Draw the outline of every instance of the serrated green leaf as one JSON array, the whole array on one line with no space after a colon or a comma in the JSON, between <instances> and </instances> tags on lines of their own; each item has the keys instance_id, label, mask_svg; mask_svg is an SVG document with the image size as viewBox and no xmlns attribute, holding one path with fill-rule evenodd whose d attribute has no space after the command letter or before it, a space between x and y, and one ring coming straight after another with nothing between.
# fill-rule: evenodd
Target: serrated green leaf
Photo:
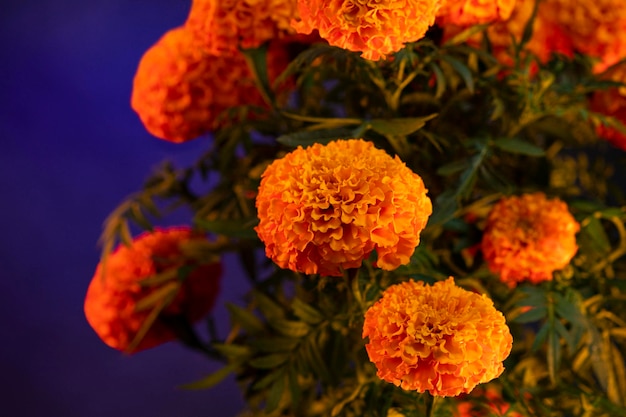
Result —
<instances>
[{"instance_id":1,"label":"serrated green leaf","mask_svg":"<svg viewBox=\"0 0 626 417\"><path fill-rule=\"evenodd\" d=\"M420 129L430 120L434 119L439 114L435 113L427 116L407 118L383 119L374 119L368 122L368 126L373 130L383 135L393 135L404 136L412 134Z\"/></svg>"},{"instance_id":2,"label":"serrated green leaf","mask_svg":"<svg viewBox=\"0 0 626 417\"><path fill-rule=\"evenodd\" d=\"M255 358L249 361L250 366L259 369L270 369L278 366L286 362L289 358L290 353L277 353Z\"/></svg>"},{"instance_id":3,"label":"serrated green leaf","mask_svg":"<svg viewBox=\"0 0 626 417\"><path fill-rule=\"evenodd\" d=\"M314 325L320 323L325 317L314 307L310 305L305 303L298 298L293 299L292 307L295 315L303 321L309 324Z\"/></svg>"},{"instance_id":4,"label":"serrated green leaf","mask_svg":"<svg viewBox=\"0 0 626 417\"><path fill-rule=\"evenodd\" d=\"M512 153L520 154L537 157L544 156L545 154L544 150L537 146L526 141L516 138L501 138L493 141L493 145L498 148L507 152Z\"/></svg>"},{"instance_id":5,"label":"serrated green leaf","mask_svg":"<svg viewBox=\"0 0 626 417\"><path fill-rule=\"evenodd\" d=\"M228 303L226 307L230 314L231 320L234 325L239 325L248 332L252 334L258 333L263 331L264 325L261 320L257 317L251 312L241 307L234 304Z\"/></svg>"},{"instance_id":6,"label":"serrated green leaf","mask_svg":"<svg viewBox=\"0 0 626 417\"><path fill-rule=\"evenodd\" d=\"M256 306L260 311L267 319L284 318L286 312L284 308L279 304L269 297L260 291L252 290L252 297L256 304Z\"/></svg>"},{"instance_id":7,"label":"serrated green leaf","mask_svg":"<svg viewBox=\"0 0 626 417\"><path fill-rule=\"evenodd\" d=\"M197 390L208 389L213 387L221 382L233 372L237 368L237 364L230 364L215 372L195 382L180 385L180 388L190 390Z\"/></svg>"}]
</instances>

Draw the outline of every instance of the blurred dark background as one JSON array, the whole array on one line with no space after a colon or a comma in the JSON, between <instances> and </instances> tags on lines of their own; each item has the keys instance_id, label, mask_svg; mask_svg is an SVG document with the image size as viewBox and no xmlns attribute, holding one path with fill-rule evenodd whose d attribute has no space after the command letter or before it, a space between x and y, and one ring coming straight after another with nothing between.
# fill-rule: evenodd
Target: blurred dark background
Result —
<instances>
[{"instance_id":1,"label":"blurred dark background","mask_svg":"<svg viewBox=\"0 0 626 417\"><path fill-rule=\"evenodd\" d=\"M99 258L97 242L105 216L126 196L139 188L150 172L165 158L181 164L192 160L207 144L206 139L176 146L149 136L129 106L132 78L140 57L165 31L184 23L191 0L40 0L4 1L0 15L0 193L0 341L0 415L14 417L44 416L49 417L194 417L235 415L243 403L232 379L209 391L183 391L177 385L197 380L219 366L173 342L133 356L126 356L104 345L86 323L83 313L83 297ZM234 266L228 266L215 314L223 329L226 319L224 301L240 300L246 284Z\"/></svg>"}]
</instances>

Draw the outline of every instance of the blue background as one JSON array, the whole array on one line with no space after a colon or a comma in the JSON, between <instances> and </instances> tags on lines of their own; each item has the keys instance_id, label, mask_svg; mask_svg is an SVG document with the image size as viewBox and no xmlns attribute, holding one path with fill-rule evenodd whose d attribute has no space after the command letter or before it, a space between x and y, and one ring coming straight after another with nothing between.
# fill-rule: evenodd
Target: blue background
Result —
<instances>
[{"instance_id":1,"label":"blue background","mask_svg":"<svg viewBox=\"0 0 626 417\"><path fill-rule=\"evenodd\" d=\"M124 197L138 189L151 170L165 159L183 163L195 157L207 144L206 139L176 146L149 136L129 106L132 78L141 55L166 31L183 23L191 0L51 0L29 1L4 1L0 13L0 171L0 346L0 415L13 417L32 416L60 417L139 416L167 417L234 416L243 404L232 379L214 390L189 392L175 388L180 384L196 380L219 366L173 342L133 356L125 356L103 344L87 324L83 314L83 298L99 257L98 239L103 220ZM216 312L223 329L226 319L224 301L241 299L246 287L240 271L229 265Z\"/></svg>"}]
</instances>

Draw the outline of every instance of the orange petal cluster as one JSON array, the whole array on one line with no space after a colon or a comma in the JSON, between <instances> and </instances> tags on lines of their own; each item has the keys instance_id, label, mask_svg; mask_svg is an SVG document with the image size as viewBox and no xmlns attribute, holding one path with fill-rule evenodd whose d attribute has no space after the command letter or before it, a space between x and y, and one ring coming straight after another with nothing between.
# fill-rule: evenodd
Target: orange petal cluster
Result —
<instances>
[{"instance_id":1,"label":"orange petal cluster","mask_svg":"<svg viewBox=\"0 0 626 417\"><path fill-rule=\"evenodd\" d=\"M377 251L377 266L389 271L407 263L420 241L420 235L432 211L432 206L422 179L408 168L397 156L393 158L383 151L375 148L372 143L358 139L332 141L326 145L316 144L305 149L300 147L269 165L263 174L256 202L260 222L256 229L258 235L265 244L267 256L281 267L309 274L319 274L327 276L342 276L342 269L357 268L373 251Z\"/></svg>"},{"instance_id":2,"label":"orange petal cluster","mask_svg":"<svg viewBox=\"0 0 626 417\"><path fill-rule=\"evenodd\" d=\"M483 255L491 271L500 276L501 281L512 287L523 281L537 283L552 279L554 271L565 267L577 252L576 233L580 230L580 226L570 213L566 204L558 198L548 199L545 194L539 192L504 198L497 202L489 213L481 244Z\"/></svg>"},{"instance_id":3,"label":"orange petal cluster","mask_svg":"<svg viewBox=\"0 0 626 417\"><path fill-rule=\"evenodd\" d=\"M450 24L465 27L480 24L502 21L506 21L510 17L517 0L445 0L442 5L437 14L437 23L441 25L446 25Z\"/></svg>"},{"instance_id":4,"label":"orange petal cluster","mask_svg":"<svg viewBox=\"0 0 626 417\"><path fill-rule=\"evenodd\" d=\"M298 8L300 19L291 23L298 32L307 34L315 30L332 45L352 51L362 52L362 57L371 60L378 60L403 48L405 43L417 41L423 37L430 26L434 24L436 14L442 2L441 0L400 0L382 1L360 0L298 0Z\"/></svg>"},{"instance_id":5,"label":"orange petal cluster","mask_svg":"<svg viewBox=\"0 0 626 417\"><path fill-rule=\"evenodd\" d=\"M366 347L370 360L376 365L378 377L406 390L427 391L436 396L453 396L469 392L478 384L487 382L499 376L505 370L502 363L508 356L512 347L512 337L502 314L496 310L491 300L485 295L479 295L456 286L453 278L428 286L413 280L392 286L385 290L381 299L366 311L362 337L369 337Z\"/></svg>"},{"instance_id":6,"label":"orange petal cluster","mask_svg":"<svg viewBox=\"0 0 626 417\"><path fill-rule=\"evenodd\" d=\"M225 110L244 104L263 106L263 100L254 83L253 78L241 53L210 55L204 52L201 43L193 33L184 27L179 27L168 32L142 56L134 79L130 106L136 111L147 130L155 136L176 143L188 141L213 130L225 124L219 117ZM279 66L284 65L281 60L269 57L268 61L272 65Z\"/></svg>"},{"instance_id":7,"label":"orange petal cluster","mask_svg":"<svg viewBox=\"0 0 626 417\"><path fill-rule=\"evenodd\" d=\"M626 86L621 86L595 92L592 97L590 104L591 110L614 118L624 124L626 124ZM612 127L604 125L599 125L596 129L599 136L606 139L621 149L626 150L626 135ZM604 75L609 80L626 84L626 64L620 64L612 68Z\"/></svg>"},{"instance_id":8,"label":"orange petal cluster","mask_svg":"<svg viewBox=\"0 0 626 417\"><path fill-rule=\"evenodd\" d=\"M494 415L512 417L522 417L521 413L514 411L509 411L510 405L503 398L500 390L493 386L489 386L485 389L478 387L469 395L474 398L480 399L480 406L475 402L469 401L468 396L461 396L458 400L457 407L454 411L454 417L486 417Z\"/></svg>"},{"instance_id":9,"label":"orange petal cluster","mask_svg":"<svg viewBox=\"0 0 626 417\"><path fill-rule=\"evenodd\" d=\"M599 59L600 61L594 68L595 72L600 72L626 57L626 6L623 0L544 0L540 6L542 15L560 27L570 39L575 49L582 53Z\"/></svg>"},{"instance_id":10,"label":"orange petal cluster","mask_svg":"<svg viewBox=\"0 0 626 417\"><path fill-rule=\"evenodd\" d=\"M211 310L217 297L222 270L221 263L215 263L198 265L182 255L180 245L187 242L204 241L206 237L194 233L188 228L167 228L140 235L133 242L131 246L120 245L108 258L105 265L99 264L87 290L84 306L85 315L88 322L102 340L111 347L125 352L130 346L142 325L150 313L151 309L136 311L136 303L159 290L161 286L143 286L139 283L144 279L155 275L187 266L192 268L182 283L174 299L161 311L159 316L133 352L144 350L175 339L175 333L162 321L161 317L172 316L181 316L192 322L199 320Z\"/></svg>"},{"instance_id":11,"label":"orange petal cluster","mask_svg":"<svg viewBox=\"0 0 626 417\"><path fill-rule=\"evenodd\" d=\"M295 34L295 30L291 27L290 22L297 17L296 0L193 0L191 9L185 24L201 41L203 47L212 54L221 54L227 52L236 52L241 48L245 49L258 47L266 41L285 38Z\"/></svg>"}]
</instances>

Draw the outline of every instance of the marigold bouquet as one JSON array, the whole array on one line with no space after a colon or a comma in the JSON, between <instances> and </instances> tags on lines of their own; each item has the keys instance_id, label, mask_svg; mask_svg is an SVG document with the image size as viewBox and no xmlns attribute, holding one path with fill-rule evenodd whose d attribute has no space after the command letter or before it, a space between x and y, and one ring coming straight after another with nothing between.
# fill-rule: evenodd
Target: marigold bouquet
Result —
<instances>
[{"instance_id":1,"label":"marigold bouquet","mask_svg":"<svg viewBox=\"0 0 626 417\"><path fill-rule=\"evenodd\" d=\"M176 340L224 365L220 370L186 386L190 389L218 389L222 379L234 373L247 403L241 416L626 416L626 151L626 5L620 0L192 0L186 24L165 33L141 58L134 79L131 106L152 135L171 142L204 141L207 150L188 168L166 164L108 217L102 237L103 251L85 298L86 319L107 345L131 354ZM210 317L220 286L224 254L236 254L250 283L247 298L229 303L230 331L219 335ZM174 208L190 209L190 224L165 229L160 225ZM193 323L206 319L206 332Z\"/></svg>"}]
</instances>

